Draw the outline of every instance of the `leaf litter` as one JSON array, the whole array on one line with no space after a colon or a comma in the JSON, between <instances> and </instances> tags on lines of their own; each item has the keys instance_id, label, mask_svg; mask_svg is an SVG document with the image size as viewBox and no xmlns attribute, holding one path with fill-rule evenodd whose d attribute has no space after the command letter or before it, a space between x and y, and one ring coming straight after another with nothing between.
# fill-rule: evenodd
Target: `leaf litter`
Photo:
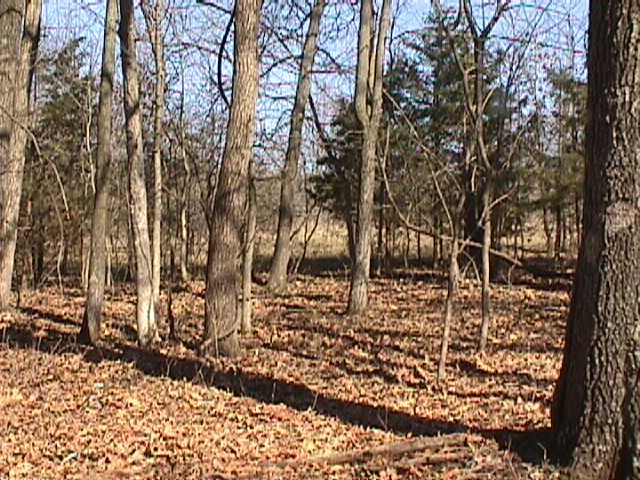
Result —
<instances>
[{"instance_id":1,"label":"leaf litter","mask_svg":"<svg viewBox=\"0 0 640 480\"><path fill-rule=\"evenodd\" d=\"M0 477L12 479L52 478L327 478L528 479L559 478L560 472L546 462L543 442L537 447L535 433L548 430L551 396L561 360L564 323L568 301L567 289L495 286L493 292L493 322L488 352L479 356L475 350L480 315L478 286L470 282L462 284L454 318L446 380L437 385L436 374L445 291L442 282L377 278L371 281L371 308L365 317L356 319L342 315L349 283L346 278L302 276L292 283L287 294L276 296L257 287L253 332L244 338L244 356L238 360L203 358L196 353L202 324L204 283L195 281L173 295L173 314L177 320L180 342L165 342L143 351L135 344L135 298L131 289L121 288L107 296L103 321L103 340L99 348L82 347L74 342L83 314L84 296L78 289L49 289L23 294L21 309L0 316ZM532 436L526 451L537 450L534 463L523 461L515 443ZM163 295L160 318L167 318L167 301Z\"/></svg>"}]
</instances>

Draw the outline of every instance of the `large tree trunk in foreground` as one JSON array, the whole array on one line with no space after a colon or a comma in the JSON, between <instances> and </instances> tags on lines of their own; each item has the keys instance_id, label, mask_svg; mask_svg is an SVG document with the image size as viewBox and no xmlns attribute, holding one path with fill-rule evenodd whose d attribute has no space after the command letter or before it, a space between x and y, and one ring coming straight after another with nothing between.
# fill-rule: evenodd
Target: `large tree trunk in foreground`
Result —
<instances>
[{"instance_id":1,"label":"large tree trunk in foreground","mask_svg":"<svg viewBox=\"0 0 640 480\"><path fill-rule=\"evenodd\" d=\"M0 312L10 305L11 284L14 262L17 227L7 197L16 187L18 172L13 164L10 152L10 146L13 128L13 112L15 89L16 63L19 51L19 43L23 14L23 0L17 0L0 2Z\"/></svg>"},{"instance_id":2,"label":"large tree trunk in foreground","mask_svg":"<svg viewBox=\"0 0 640 480\"><path fill-rule=\"evenodd\" d=\"M80 334L80 340L86 343L94 344L99 340L105 284L107 224L107 211L109 200L109 181L111 158L112 104L118 13L117 0L107 0L102 61L102 70L100 86L97 134L98 138L96 157L95 190L94 207L92 218L91 243L86 307Z\"/></svg>"},{"instance_id":3,"label":"large tree trunk in foreground","mask_svg":"<svg viewBox=\"0 0 640 480\"><path fill-rule=\"evenodd\" d=\"M34 63L40 35L41 0L2 0L0 4L0 311L8 307L9 303L14 265L20 202L24 169L29 111L29 102Z\"/></svg>"},{"instance_id":4,"label":"large tree trunk in foreground","mask_svg":"<svg viewBox=\"0 0 640 480\"><path fill-rule=\"evenodd\" d=\"M248 171L251 158L255 131L259 65L258 60L257 41L259 26L261 0L237 0L235 10L234 72L232 102L222 163L217 185L211 223L207 267L207 284L205 298L205 330L202 352L213 351L216 355L235 356L240 354L238 334L240 316L238 298L241 280L242 240Z\"/></svg>"},{"instance_id":5,"label":"large tree trunk in foreground","mask_svg":"<svg viewBox=\"0 0 640 480\"><path fill-rule=\"evenodd\" d=\"M278 227L274 252L269 274L268 287L274 290L281 290L285 288L287 283L287 268L291 254L291 244L290 239L294 215L295 201L294 196L302 139L302 130L304 122L306 104L310 93L312 70L317 49L317 42L320 24L326 0L316 0L312 10L302 56L294 105L291 117L291 123L287 150L282 175Z\"/></svg>"},{"instance_id":6,"label":"large tree trunk in foreground","mask_svg":"<svg viewBox=\"0 0 640 480\"><path fill-rule=\"evenodd\" d=\"M127 149L129 172L130 211L136 270L137 307L136 311L139 345L146 346L153 342L157 335L156 315L152 287L152 263L147 214L147 197L144 174L144 160L140 95L136 46L136 32L134 16L133 0L120 0L121 19L119 33L121 46L122 66L124 82L124 104L126 124Z\"/></svg>"},{"instance_id":7,"label":"large tree trunk in foreground","mask_svg":"<svg viewBox=\"0 0 640 480\"><path fill-rule=\"evenodd\" d=\"M640 0L592 0L590 7L589 77L587 142L583 234L570 313L567 326L563 364L556 388L552 416L557 442L557 449L561 459L574 464L576 477L599 480L640 478L640 309L640 208L638 202L640 187L640 136L639 132L640 104L637 100L640 96Z\"/></svg>"},{"instance_id":8,"label":"large tree trunk in foreground","mask_svg":"<svg viewBox=\"0 0 640 480\"><path fill-rule=\"evenodd\" d=\"M378 132L382 111L382 85L387 34L390 22L391 0L384 0L377 33L377 39L374 46L373 39L374 21L372 0L363 0L361 4L355 100L357 118L362 128L363 136L360 163L359 189L355 252L351 274L348 310L349 315L361 315L368 307L368 288L370 273L371 245L371 232L373 220L374 191L375 187L375 161ZM372 51L375 62L371 61Z\"/></svg>"}]
</instances>

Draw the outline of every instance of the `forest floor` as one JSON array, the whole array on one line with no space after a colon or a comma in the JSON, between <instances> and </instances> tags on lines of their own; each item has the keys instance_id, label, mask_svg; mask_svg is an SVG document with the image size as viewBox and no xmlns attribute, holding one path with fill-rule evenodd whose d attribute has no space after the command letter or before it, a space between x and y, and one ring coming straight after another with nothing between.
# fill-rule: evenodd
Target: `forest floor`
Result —
<instances>
[{"instance_id":1,"label":"forest floor","mask_svg":"<svg viewBox=\"0 0 640 480\"><path fill-rule=\"evenodd\" d=\"M202 358L196 353L203 319L203 282L193 282L185 290L174 293L172 303L181 342L164 342L145 352L135 344L134 297L131 287L120 287L107 296L101 348L81 347L75 340L82 317L84 297L80 290L51 288L22 294L21 307L0 317L0 477L13 479L62 478L203 478L216 479L255 478L349 478L530 479L560 478L560 472L546 461L550 402L561 359L564 325L569 297L569 283L551 283L534 286L496 286L493 292L494 319L488 351L482 355L475 353L479 322L479 287L469 282L462 285L454 319L446 380L438 386L435 379L446 290L443 279L427 271L413 271L390 278L371 280L371 308L367 317L356 320L343 316L349 284L343 275L299 276L286 295L273 296L257 286L253 334L243 338L244 356L238 360ZM161 312L166 319L167 299L163 295Z\"/></svg>"}]
</instances>

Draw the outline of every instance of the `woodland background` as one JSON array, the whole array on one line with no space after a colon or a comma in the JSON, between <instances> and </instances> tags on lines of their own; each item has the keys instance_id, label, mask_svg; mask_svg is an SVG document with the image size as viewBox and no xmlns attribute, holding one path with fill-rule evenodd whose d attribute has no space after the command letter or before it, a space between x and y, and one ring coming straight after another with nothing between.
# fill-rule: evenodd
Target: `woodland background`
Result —
<instances>
[{"instance_id":1,"label":"woodland background","mask_svg":"<svg viewBox=\"0 0 640 480\"><path fill-rule=\"evenodd\" d=\"M551 461L550 407L563 356L565 324L582 227L587 99L586 44L587 15L585 2L435 2L258 1L219 2L175 0L90 2L45 0L28 90L28 115L13 120L26 133L15 252L0 316L0 472L12 478L163 478L474 478L562 478L566 471ZM109 31L114 49L105 56Z\"/></svg>"}]
</instances>

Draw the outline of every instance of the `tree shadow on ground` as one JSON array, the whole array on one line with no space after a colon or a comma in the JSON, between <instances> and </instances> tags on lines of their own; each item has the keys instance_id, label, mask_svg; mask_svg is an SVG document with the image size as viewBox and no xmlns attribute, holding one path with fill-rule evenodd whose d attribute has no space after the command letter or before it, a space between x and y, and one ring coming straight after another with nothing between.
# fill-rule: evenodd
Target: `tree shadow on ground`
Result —
<instances>
[{"instance_id":1,"label":"tree shadow on ground","mask_svg":"<svg viewBox=\"0 0 640 480\"><path fill-rule=\"evenodd\" d=\"M372 262L371 279L394 279L399 280L406 279L442 284L446 283L446 269L440 269L434 268L432 260L427 258L423 259L411 258L405 266L403 258L389 259L384 267L378 271L375 267L375 262ZM300 265L297 274L314 276L320 278L348 278L352 263L350 258L346 256L320 256L306 259ZM262 272L268 272L270 259L265 257L255 259L256 270Z\"/></svg>"},{"instance_id":2,"label":"tree shadow on ground","mask_svg":"<svg viewBox=\"0 0 640 480\"><path fill-rule=\"evenodd\" d=\"M47 312L38 308L32 307L21 307L20 311L25 314L32 317L39 317L44 319L49 320L62 325L74 327L79 327L78 323L73 319L65 316Z\"/></svg>"},{"instance_id":3,"label":"tree shadow on ground","mask_svg":"<svg viewBox=\"0 0 640 480\"><path fill-rule=\"evenodd\" d=\"M26 315L51 321L58 324L70 327L80 328L81 324L72 317L68 317L53 313L47 311L36 307L21 307L19 310ZM113 328L117 329L127 340L135 342L137 338L137 330L130 325L124 323L113 326Z\"/></svg>"},{"instance_id":4,"label":"tree shadow on ground","mask_svg":"<svg viewBox=\"0 0 640 480\"><path fill-rule=\"evenodd\" d=\"M467 360L458 360L456 363L457 368L469 375L484 378L492 377L493 378L497 377L505 381L509 381L520 384L529 385L539 388L543 388L548 381L548 380L536 377L528 373L520 372L493 372L482 369L473 363Z\"/></svg>"},{"instance_id":5,"label":"tree shadow on ground","mask_svg":"<svg viewBox=\"0 0 640 480\"><path fill-rule=\"evenodd\" d=\"M557 265L554 260L540 255L535 255L522 260L525 267L516 266L512 274L493 279L494 285L506 285L526 287L549 292L570 291L574 275L575 259L569 259ZM394 258L389 260L383 269L379 271L372 265L371 279L407 280L425 282L444 288L447 280L447 272L444 264L440 266L434 265L432 259L428 258L421 259L411 258L405 266L403 258ZM320 278L339 278L348 279L351 268L351 260L347 256L310 257L302 261L298 274L311 275ZM266 258L257 260L256 269L263 272L268 271L270 261ZM264 284L264 281L256 280L257 284ZM471 278L475 277L469 272Z\"/></svg>"},{"instance_id":6,"label":"tree shadow on ground","mask_svg":"<svg viewBox=\"0 0 640 480\"><path fill-rule=\"evenodd\" d=\"M51 329L36 333L27 328L11 325L0 330L0 341L11 349L30 349L52 354L75 352L82 355L85 361L98 364L104 361L116 361L128 363L146 375L202 384L223 390L240 397L248 397L267 404L282 404L299 411L313 410L321 415L354 425L416 436L434 436L456 433L477 434L496 441L502 448L515 452L525 461L532 463L540 463L547 460L546 455L551 438L548 430L517 431L506 429L481 429L454 422L442 422L419 416L357 402L333 398L313 390L304 384L276 379L266 376L244 372L238 369L220 367L204 358L182 358L119 343L97 347L88 347L78 344L75 335ZM49 317L54 323L57 318Z\"/></svg>"}]
</instances>

